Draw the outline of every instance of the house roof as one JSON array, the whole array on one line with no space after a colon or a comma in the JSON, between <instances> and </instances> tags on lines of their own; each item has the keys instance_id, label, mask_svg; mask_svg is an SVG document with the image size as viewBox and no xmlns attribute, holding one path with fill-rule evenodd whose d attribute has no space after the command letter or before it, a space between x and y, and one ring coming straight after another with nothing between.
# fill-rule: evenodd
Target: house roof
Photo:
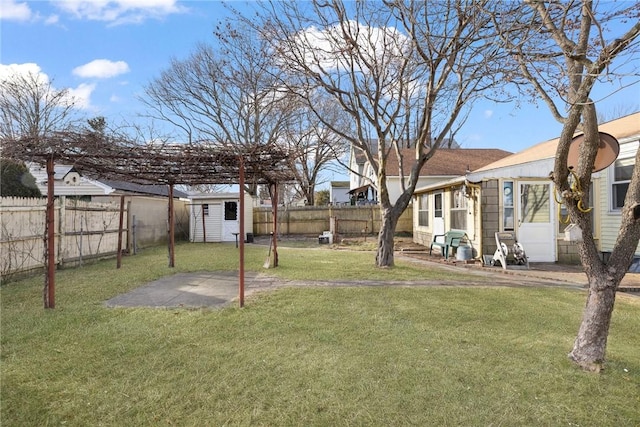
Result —
<instances>
[{"instance_id":1,"label":"house roof","mask_svg":"<svg viewBox=\"0 0 640 427\"><path fill-rule=\"evenodd\" d=\"M148 195L168 197L168 185L158 184L144 185L122 181L112 180L96 180L81 176L81 185L69 186L62 183L56 184L55 195L102 195L113 194L113 191L129 193L136 193L142 195ZM46 187L47 175L44 167L35 163L28 164L31 173L36 179L37 184L41 187L41 191L46 192ZM54 180L61 181L71 172L77 172L73 166L67 165L54 165ZM174 189L174 198L187 198L188 194L179 190Z\"/></svg>"},{"instance_id":2,"label":"house roof","mask_svg":"<svg viewBox=\"0 0 640 427\"><path fill-rule=\"evenodd\" d=\"M357 147L352 150L356 165L357 164L365 164L367 161L366 157L363 151ZM454 139L450 138L444 138L441 144L442 149L460 149L459 145ZM377 152L378 148L378 140L368 140L367 143L370 148L372 153ZM406 150L410 151L414 151L414 148L407 148Z\"/></svg>"},{"instance_id":3,"label":"house roof","mask_svg":"<svg viewBox=\"0 0 640 427\"><path fill-rule=\"evenodd\" d=\"M519 165L555 157L559 138L556 138L551 140L540 143L529 148L496 161L474 170L472 172L481 172L506 167ZM640 111L633 114L614 120L599 125L599 130L609 134L620 140L640 133Z\"/></svg>"},{"instance_id":4,"label":"house roof","mask_svg":"<svg viewBox=\"0 0 640 427\"><path fill-rule=\"evenodd\" d=\"M472 171L473 173L466 176L461 175L456 177L416 189L415 193L423 193L439 188L444 188L453 185L464 183L467 178L472 181L478 181L486 177L496 176L503 173L502 169L517 167L521 173L524 170L540 170L542 164L549 164L555 157L559 138L540 143L522 151L503 158L478 169ZM604 123L599 126L600 131L610 134L620 141L632 137L640 135L640 112L632 114L612 121Z\"/></svg>"},{"instance_id":5,"label":"house roof","mask_svg":"<svg viewBox=\"0 0 640 427\"><path fill-rule=\"evenodd\" d=\"M439 148L435 153L432 158L427 161L420 173L420 177L456 176L463 175L468 171L472 171L486 165L508 156L513 153L499 149L447 149ZM402 153L404 161L403 166L403 173L405 176L409 174L411 168L415 162L415 150L413 149L403 149ZM392 151L388 157L386 172L387 176L399 176L399 168L396 153Z\"/></svg>"},{"instance_id":6,"label":"house roof","mask_svg":"<svg viewBox=\"0 0 640 427\"><path fill-rule=\"evenodd\" d=\"M133 193L137 193L143 195L148 195L168 197L169 192L167 185L158 184L144 185L122 181L110 180L101 180L99 181L109 186L118 192ZM174 188L173 193L173 198L189 198L188 194Z\"/></svg>"}]
</instances>

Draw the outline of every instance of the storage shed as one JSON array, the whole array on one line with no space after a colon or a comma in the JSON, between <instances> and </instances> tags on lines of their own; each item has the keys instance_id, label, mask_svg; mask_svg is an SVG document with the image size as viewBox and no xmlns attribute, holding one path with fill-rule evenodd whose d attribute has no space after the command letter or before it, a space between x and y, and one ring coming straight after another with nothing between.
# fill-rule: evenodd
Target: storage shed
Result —
<instances>
[{"instance_id":1,"label":"storage shed","mask_svg":"<svg viewBox=\"0 0 640 427\"><path fill-rule=\"evenodd\" d=\"M239 193L203 193L190 196L190 242L235 242L239 232L240 224ZM244 204L244 228L247 235L243 236L247 241L252 242L253 218L253 197L245 193Z\"/></svg>"}]
</instances>

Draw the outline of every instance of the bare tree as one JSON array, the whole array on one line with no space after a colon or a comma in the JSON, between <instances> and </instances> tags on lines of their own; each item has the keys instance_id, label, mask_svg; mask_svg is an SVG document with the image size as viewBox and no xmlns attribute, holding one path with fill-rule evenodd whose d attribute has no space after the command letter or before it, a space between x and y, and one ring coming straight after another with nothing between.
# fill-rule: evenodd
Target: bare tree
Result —
<instances>
[{"instance_id":1,"label":"bare tree","mask_svg":"<svg viewBox=\"0 0 640 427\"><path fill-rule=\"evenodd\" d=\"M382 223L378 238L376 264L381 267L394 266L394 236L398 219L410 202L421 170L445 139L453 136L466 117L467 107L502 77L495 58L501 51L494 46L495 34L489 18L481 10L482 1L447 0L432 2L362 2L344 3L340 0L307 2L274 2L262 5L266 32L264 38L271 41L290 80L299 79L298 85L292 88L316 113L323 126L335 132L364 154L369 163L376 168L376 184L379 195ZM321 89L334 99L351 118L355 130L349 133L334 127L313 104L313 93ZM390 201L386 175L387 163L390 152L395 152L402 172L402 162L412 165L408 178L401 176L403 192L394 204ZM403 158L401 148L408 145L415 149L411 158Z\"/></svg>"},{"instance_id":2,"label":"bare tree","mask_svg":"<svg viewBox=\"0 0 640 427\"><path fill-rule=\"evenodd\" d=\"M279 78L266 41L261 38L249 27L229 21L215 30L216 48L201 43L186 60L173 60L169 68L161 73L160 77L147 86L142 100L149 108L152 117L168 121L181 130L188 142L204 141L222 146L233 147L240 151L249 149L254 146L277 144L291 112L287 99L288 95L279 84ZM247 191L255 196L257 190L257 183L247 183Z\"/></svg>"},{"instance_id":3,"label":"bare tree","mask_svg":"<svg viewBox=\"0 0 640 427\"><path fill-rule=\"evenodd\" d=\"M591 216L587 211L592 172L600 141L596 109L597 100L590 99L593 89L599 82L620 80L624 66L637 70L638 38L640 34L640 23L638 19L639 4L584 1L547 2L539 0L526 0L527 8L496 15L495 24L502 29L502 39L519 66L520 76L546 104L553 115L563 126L558 145L552 179L572 221L583 230L592 230ZM640 224L638 212L640 204L640 169L635 167L626 195L618 237L607 263L600 259L592 233L583 233L583 240L579 245L579 254L589 282L589 291L581 325L572 350L569 354L570 359L585 369L599 371L604 361L609 327L617 289L631 262L640 237ZM571 172L567 166L569 147L577 130L583 132L585 137L580 149L578 166ZM640 159L640 152L635 159L636 165ZM636 62L635 67L627 61Z\"/></svg>"},{"instance_id":4,"label":"bare tree","mask_svg":"<svg viewBox=\"0 0 640 427\"><path fill-rule=\"evenodd\" d=\"M54 88L52 82L42 74L31 70L25 73L16 70L0 78L0 150L4 150L4 144L10 144L19 138L30 137L44 148L48 146L47 137L52 133L66 130L70 128L74 122L76 109L74 100L67 89L58 90ZM50 260L50 254L54 253L54 234L55 227L53 187L54 169L53 158L49 158L47 162L48 188L45 232L43 237L44 249L44 262L47 273L43 289L44 308L55 308L54 292L55 284L53 279L55 266Z\"/></svg>"},{"instance_id":5,"label":"bare tree","mask_svg":"<svg viewBox=\"0 0 640 427\"><path fill-rule=\"evenodd\" d=\"M289 157L290 167L295 177L298 190L298 195L305 199L307 205L311 206L315 205L315 190L316 186L323 183L322 172L331 168L332 163L339 161L348 151L348 143L340 136L322 123L315 112L307 107L306 103L301 102L299 108L295 109L288 124L283 131L281 144L285 145L288 151L294 154ZM344 133L350 126L348 118L342 111L341 107L335 104L334 100L321 92L314 101L315 111L321 112L323 120L331 122L333 128L341 129Z\"/></svg>"},{"instance_id":6,"label":"bare tree","mask_svg":"<svg viewBox=\"0 0 640 427\"><path fill-rule=\"evenodd\" d=\"M74 122L75 114L75 102L68 89L55 89L51 80L39 73L30 71L24 73L16 71L0 78L0 137L4 139L13 139L26 136L34 136L43 137L52 132L66 129Z\"/></svg>"}]
</instances>

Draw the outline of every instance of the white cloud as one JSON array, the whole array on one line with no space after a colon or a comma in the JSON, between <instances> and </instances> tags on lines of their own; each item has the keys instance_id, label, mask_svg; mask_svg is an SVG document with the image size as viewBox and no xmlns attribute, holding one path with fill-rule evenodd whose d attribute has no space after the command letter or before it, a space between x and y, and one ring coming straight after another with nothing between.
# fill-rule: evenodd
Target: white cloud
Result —
<instances>
[{"instance_id":1,"label":"white cloud","mask_svg":"<svg viewBox=\"0 0 640 427\"><path fill-rule=\"evenodd\" d=\"M17 76L24 76L33 75L40 84L44 85L49 84L50 80L48 75L42 72L40 67L34 63L24 63L22 64L0 64L0 80L5 80ZM95 84L86 84L84 83L75 88L68 88L67 93L68 101L73 102L78 109L87 109L91 108L90 98L96 86ZM47 89L53 91L57 89L51 86Z\"/></svg>"},{"instance_id":2,"label":"white cloud","mask_svg":"<svg viewBox=\"0 0 640 427\"><path fill-rule=\"evenodd\" d=\"M306 63L314 67L329 69L348 68L352 66L351 57L352 46L342 37L342 28L338 25L322 30L312 26L297 34L297 46L304 51ZM353 28L352 33L356 34L355 41L361 55L365 56L371 63L378 62L387 66L395 59L401 61L410 47L409 39L393 27L373 27L361 25L355 21L349 21L349 25ZM376 58L381 59L381 55L385 56L385 61L375 61Z\"/></svg>"},{"instance_id":3,"label":"white cloud","mask_svg":"<svg viewBox=\"0 0 640 427\"><path fill-rule=\"evenodd\" d=\"M105 59L97 59L73 69L73 74L83 78L109 78L130 72L128 64L123 61L112 61Z\"/></svg>"},{"instance_id":4,"label":"white cloud","mask_svg":"<svg viewBox=\"0 0 640 427\"><path fill-rule=\"evenodd\" d=\"M44 23L48 25L53 25L58 23L59 21L59 15L52 15L45 19Z\"/></svg>"},{"instance_id":5,"label":"white cloud","mask_svg":"<svg viewBox=\"0 0 640 427\"><path fill-rule=\"evenodd\" d=\"M485 119L488 119L492 117L494 112L493 110L485 110L483 114Z\"/></svg>"},{"instance_id":6,"label":"white cloud","mask_svg":"<svg viewBox=\"0 0 640 427\"><path fill-rule=\"evenodd\" d=\"M91 20L108 22L114 25L129 23L139 23L149 18L161 18L171 14L184 12L186 8L177 4L177 0L57 0L55 5L62 10L73 15L77 18Z\"/></svg>"},{"instance_id":7,"label":"white cloud","mask_svg":"<svg viewBox=\"0 0 640 427\"><path fill-rule=\"evenodd\" d=\"M33 14L30 8L26 2L19 3L14 0L0 0L0 20L7 20L18 21L23 22L28 21L33 18Z\"/></svg>"},{"instance_id":8,"label":"white cloud","mask_svg":"<svg viewBox=\"0 0 640 427\"><path fill-rule=\"evenodd\" d=\"M41 72L41 68L37 64L33 63L25 63L21 64L0 64L0 80L4 80L12 77L13 76L19 76L21 75L26 76L30 74L38 76L38 81L47 82L49 81L49 77L45 74Z\"/></svg>"},{"instance_id":9,"label":"white cloud","mask_svg":"<svg viewBox=\"0 0 640 427\"><path fill-rule=\"evenodd\" d=\"M94 84L88 84L82 83L78 87L69 89L68 94L73 100L77 108L85 110L91 108L90 98L92 93L95 89L96 85Z\"/></svg>"}]
</instances>

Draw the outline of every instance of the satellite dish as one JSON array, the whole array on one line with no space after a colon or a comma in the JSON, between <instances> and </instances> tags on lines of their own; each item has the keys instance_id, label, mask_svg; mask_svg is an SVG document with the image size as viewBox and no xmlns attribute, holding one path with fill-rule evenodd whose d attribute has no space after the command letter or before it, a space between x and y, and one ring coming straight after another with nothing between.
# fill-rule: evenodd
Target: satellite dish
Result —
<instances>
[{"instance_id":1,"label":"satellite dish","mask_svg":"<svg viewBox=\"0 0 640 427\"><path fill-rule=\"evenodd\" d=\"M599 132L600 138L600 142L594 163L592 172L598 172L608 167L615 161L618 156L620 148L617 139L607 133ZM568 151L567 166L570 168L577 169L581 144L584 140L584 133L573 138Z\"/></svg>"}]
</instances>

